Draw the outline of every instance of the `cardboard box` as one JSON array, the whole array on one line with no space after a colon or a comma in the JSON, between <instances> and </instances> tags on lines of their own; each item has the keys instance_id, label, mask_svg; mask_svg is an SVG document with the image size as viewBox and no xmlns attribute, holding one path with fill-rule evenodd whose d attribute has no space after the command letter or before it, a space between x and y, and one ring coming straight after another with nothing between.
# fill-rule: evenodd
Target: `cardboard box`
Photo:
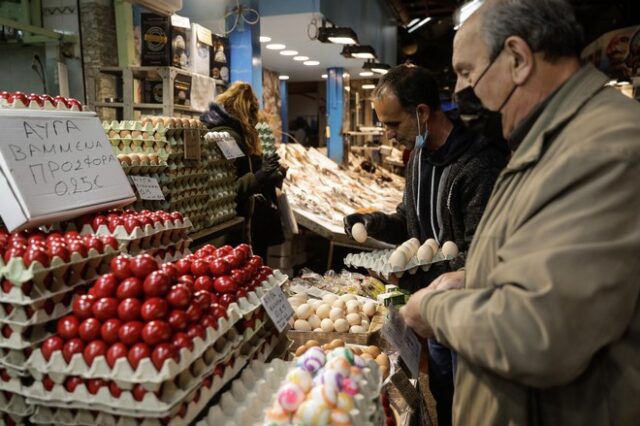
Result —
<instances>
[{"instance_id":1,"label":"cardboard box","mask_svg":"<svg viewBox=\"0 0 640 426\"><path fill-rule=\"evenodd\" d=\"M191 29L191 50L190 55L192 72L206 76L209 76L210 72L210 58L212 45L212 34L210 30L198 24L193 23Z\"/></svg>"},{"instance_id":2,"label":"cardboard box","mask_svg":"<svg viewBox=\"0 0 640 426\"><path fill-rule=\"evenodd\" d=\"M212 49L210 57L211 59L211 77L222 80L226 83L228 83L230 78L230 58L229 39L225 37L217 35L212 35Z\"/></svg>"},{"instance_id":3,"label":"cardboard box","mask_svg":"<svg viewBox=\"0 0 640 426\"><path fill-rule=\"evenodd\" d=\"M9 231L61 221L99 210L121 207L136 201L134 193L113 151L96 113L82 112L68 112L37 110L4 110L0 111L0 157L0 215Z\"/></svg>"},{"instance_id":4,"label":"cardboard box","mask_svg":"<svg viewBox=\"0 0 640 426\"><path fill-rule=\"evenodd\" d=\"M191 76L185 75L177 75L174 81L174 104L179 105L191 106L191 88L192 80Z\"/></svg>"},{"instance_id":5,"label":"cardboard box","mask_svg":"<svg viewBox=\"0 0 640 426\"><path fill-rule=\"evenodd\" d=\"M141 18L142 50L141 64L144 66L172 66L184 69L190 69L190 64L189 53L191 28L189 18L176 15L168 17L151 13L142 13Z\"/></svg>"}]
</instances>

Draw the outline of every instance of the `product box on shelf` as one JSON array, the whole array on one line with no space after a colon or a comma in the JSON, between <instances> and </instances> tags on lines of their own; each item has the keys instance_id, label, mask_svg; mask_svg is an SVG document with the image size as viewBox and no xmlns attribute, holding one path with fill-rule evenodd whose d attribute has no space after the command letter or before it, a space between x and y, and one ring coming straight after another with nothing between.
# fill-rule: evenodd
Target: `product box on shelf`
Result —
<instances>
[{"instance_id":1,"label":"product box on shelf","mask_svg":"<svg viewBox=\"0 0 640 426\"><path fill-rule=\"evenodd\" d=\"M189 51L190 23L189 18L177 15L173 15L169 17L150 13L142 13L141 18L142 42L142 53L141 64L144 66L172 66L184 69L189 69Z\"/></svg>"},{"instance_id":2,"label":"product box on shelf","mask_svg":"<svg viewBox=\"0 0 640 426\"><path fill-rule=\"evenodd\" d=\"M192 69L194 73L200 74L205 76L209 76L210 68L210 57L212 45L212 35L210 30L193 22L191 30L191 41L190 45L191 51L190 53Z\"/></svg>"},{"instance_id":3,"label":"product box on shelf","mask_svg":"<svg viewBox=\"0 0 640 426\"><path fill-rule=\"evenodd\" d=\"M0 167L2 171L0 178L0 214L8 230L14 230L62 220L96 210L120 207L135 201L135 196L102 128L95 113L16 109L0 109L0 127L4 130L0 136Z\"/></svg>"},{"instance_id":4,"label":"product box on shelf","mask_svg":"<svg viewBox=\"0 0 640 426\"><path fill-rule=\"evenodd\" d=\"M230 75L230 59L231 57L229 47L229 39L223 36L217 35L213 35L213 43L210 57L211 63L210 67L211 71L211 77L222 80L225 83L229 83Z\"/></svg>"}]
</instances>

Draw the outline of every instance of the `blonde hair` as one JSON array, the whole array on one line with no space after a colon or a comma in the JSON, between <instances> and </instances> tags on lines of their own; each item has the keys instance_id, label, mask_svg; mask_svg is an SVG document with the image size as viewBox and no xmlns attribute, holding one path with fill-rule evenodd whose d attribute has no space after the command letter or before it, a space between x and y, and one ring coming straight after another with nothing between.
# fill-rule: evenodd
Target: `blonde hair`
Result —
<instances>
[{"instance_id":1,"label":"blonde hair","mask_svg":"<svg viewBox=\"0 0 640 426\"><path fill-rule=\"evenodd\" d=\"M251 87L248 83L239 81L234 83L226 90L216 98L216 102L224 107L227 112L237 118L242 125L244 139L250 155L262 155L263 150L255 126L258 121L258 112L259 108L258 101Z\"/></svg>"}]
</instances>

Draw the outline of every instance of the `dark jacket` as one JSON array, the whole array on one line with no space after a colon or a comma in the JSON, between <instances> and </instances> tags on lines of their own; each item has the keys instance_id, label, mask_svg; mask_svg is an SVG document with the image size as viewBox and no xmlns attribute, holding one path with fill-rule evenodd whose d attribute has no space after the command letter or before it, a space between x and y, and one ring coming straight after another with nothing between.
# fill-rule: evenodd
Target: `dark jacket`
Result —
<instances>
[{"instance_id":1,"label":"dark jacket","mask_svg":"<svg viewBox=\"0 0 640 426\"><path fill-rule=\"evenodd\" d=\"M459 248L461 254L448 264L433 267L427 272L414 275L405 274L400 282L401 287L413 292L428 285L435 278L445 272L458 269L464 266L467 252L496 180L507 161L506 150L466 129L460 122L454 122L454 129L443 147L431 154L423 154L423 171L420 176L415 174L415 164L419 150L414 149L405 172L406 182L403 200L394 214L374 213L373 237L394 244L399 244L410 238L417 238L422 242L433 237L432 216L437 222L438 240L442 243L453 240ZM419 220L416 209L418 179L423 179L420 185L421 199L434 200L433 215L425 211L425 204L430 211L432 203L421 201L421 219ZM433 187L435 194L432 194L431 180L434 170L438 181Z\"/></svg>"}]
</instances>

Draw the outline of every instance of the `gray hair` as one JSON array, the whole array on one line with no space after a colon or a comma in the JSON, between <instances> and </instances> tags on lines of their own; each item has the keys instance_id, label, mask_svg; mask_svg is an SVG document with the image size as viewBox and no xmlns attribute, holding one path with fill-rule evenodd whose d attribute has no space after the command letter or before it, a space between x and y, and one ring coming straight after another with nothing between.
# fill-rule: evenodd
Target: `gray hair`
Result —
<instances>
[{"instance_id":1,"label":"gray hair","mask_svg":"<svg viewBox=\"0 0 640 426\"><path fill-rule=\"evenodd\" d=\"M567 57L579 57L581 51L584 46L584 37L582 28L577 21L573 8L566 0L498 0L494 1L486 1L482 9L482 25L491 60L495 59L503 49L505 40L511 36L518 36L525 40L534 53L542 53L547 61L552 61Z\"/></svg>"}]
</instances>

